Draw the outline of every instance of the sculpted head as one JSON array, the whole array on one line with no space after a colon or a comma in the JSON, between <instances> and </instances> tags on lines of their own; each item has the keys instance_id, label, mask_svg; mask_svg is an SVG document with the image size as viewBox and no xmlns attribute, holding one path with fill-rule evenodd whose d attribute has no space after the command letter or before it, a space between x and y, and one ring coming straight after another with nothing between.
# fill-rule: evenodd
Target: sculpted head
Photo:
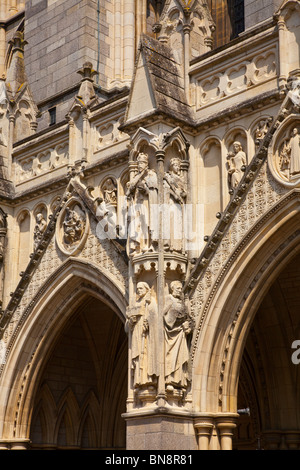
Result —
<instances>
[{"instance_id":1,"label":"sculpted head","mask_svg":"<svg viewBox=\"0 0 300 470\"><path fill-rule=\"evenodd\" d=\"M142 297L147 294L150 290L150 289L149 285L145 282L139 282L137 285L136 292L137 290L137 295L139 298Z\"/></svg>"},{"instance_id":2,"label":"sculpted head","mask_svg":"<svg viewBox=\"0 0 300 470\"><path fill-rule=\"evenodd\" d=\"M240 142L237 141L233 143L233 148L235 153L237 153L242 150L242 146Z\"/></svg>"},{"instance_id":3,"label":"sculpted head","mask_svg":"<svg viewBox=\"0 0 300 470\"><path fill-rule=\"evenodd\" d=\"M148 168L148 163L149 163L148 159L148 155L144 153L140 153L137 158L137 163L138 171L141 172Z\"/></svg>"},{"instance_id":4,"label":"sculpted head","mask_svg":"<svg viewBox=\"0 0 300 470\"><path fill-rule=\"evenodd\" d=\"M176 174L180 173L181 161L180 159L175 157L170 160L170 171Z\"/></svg>"},{"instance_id":5,"label":"sculpted head","mask_svg":"<svg viewBox=\"0 0 300 470\"><path fill-rule=\"evenodd\" d=\"M172 281L170 285L170 291L173 296L178 298L182 297L182 289L183 291L182 283L179 281L175 281L177 280L173 281Z\"/></svg>"}]
</instances>

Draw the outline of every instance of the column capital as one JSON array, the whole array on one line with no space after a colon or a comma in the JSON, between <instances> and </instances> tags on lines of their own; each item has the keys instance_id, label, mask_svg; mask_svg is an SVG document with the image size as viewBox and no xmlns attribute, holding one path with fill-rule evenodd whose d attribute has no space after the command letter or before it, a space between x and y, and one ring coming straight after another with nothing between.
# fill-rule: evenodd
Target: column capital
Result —
<instances>
[{"instance_id":1,"label":"column capital","mask_svg":"<svg viewBox=\"0 0 300 470\"><path fill-rule=\"evenodd\" d=\"M220 438L221 450L232 450L232 440L235 427L236 428L239 415L234 413L226 413L216 417L216 426L220 434Z\"/></svg>"}]
</instances>

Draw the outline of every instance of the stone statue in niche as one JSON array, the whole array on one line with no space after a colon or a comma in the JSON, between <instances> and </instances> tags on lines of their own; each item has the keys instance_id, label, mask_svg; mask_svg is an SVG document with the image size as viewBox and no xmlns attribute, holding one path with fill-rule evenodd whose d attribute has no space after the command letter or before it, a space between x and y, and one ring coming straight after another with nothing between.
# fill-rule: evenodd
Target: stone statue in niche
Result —
<instances>
[{"instance_id":1,"label":"stone statue in niche","mask_svg":"<svg viewBox=\"0 0 300 470\"><path fill-rule=\"evenodd\" d=\"M169 171L164 174L164 214L163 218L164 222L164 249L167 251L172 251L181 252L183 248L183 207L185 203L187 192L185 181L181 174L181 159L175 157L170 160L170 164Z\"/></svg>"},{"instance_id":2,"label":"stone statue in niche","mask_svg":"<svg viewBox=\"0 0 300 470\"><path fill-rule=\"evenodd\" d=\"M282 172L288 179L292 179L296 176L300 174L300 137L298 129L294 128L292 131L290 138L285 141L279 155L279 167Z\"/></svg>"},{"instance_id":3,"label":"stone statue in niche","mask_svg":"<svg viewBox=\"0 0 300 470\"><path fill-rule=\"evenodd\" d=\"M108 236L108 238L116 238L117 234L117 206L118 202L117 191L117 184L113 178L107 178L102 185L101 189L103 198L99 198L99 205L97 209L97 214L99 218L102 222L102 227L104 231Z\"/></svg>"},{"instance_id":4,"label":"stone statue in niche","mask_svg":"<svg viewBox=\"0 0 300 470\"><path fill-rule=\"evenodd\" d=\"M156 339L155 335L157 319L157 306L156 301L151 292L149 285L145 282L138 282L136 289L136 297L135 306L128 311L127 318L127 325L132 334L131 359L131 364L133 387L155 383L157 375L156 344Z\"/></svg>"},{"instance_id":5,"label":"stone statue in niche","mask_svg":"<svg viewBox=\"0 0 300 470\"><path fill-rule=\"evenodd\" d=\"M65 246L72 248L78 241L80 241L83 235L85 227L85 218L83 213L79 207L77 205L72 209L67 206L65 216L63 223L63 239Z\"/></svg>"},{"instance_id":6,"label":"stone statue in niche","mask_svg":"<svg viewBox=\"0 0 300 470\"><path fill-rule=\"evenodd\" d=\"M47 227L47 223L42 213L38 213L36 216L36 224L34 228L34 249L36 249L41 240L44 233Z\"/></svg>"},{"instance_id":7,"label":"stone statue in niche","mask_svg":"<svg viewBox=\"0 0 300 470\"><path fill-rule=\"evenodd\" d=\"M111 205L109 206L117 207L117 185L115 181L111 178L107 178L102 186L102 190L104 198L103 198L106 205Z\"/></svg>"},{"instance_id":8,"label":"stone statue in niche","mask_svg":"<svg viewBox=\"0 0 300 470\"><path fill-rule=\"evenodd\" d=\"M233 190L237 187L241 180L243 176L243 172L245 168L246 164L246 155L244 151L240 142L237 141L233 143L233 152L229 152L227 156L228 171L229 185L230 189Z\"/></svg>"},{"instance_id":9,"label":"stone statue in niche","mask_svg":"<svg viewBox=\"0 0 300 470\"><path fill-rule=\"evenodd\" d=\"M165 378L166 386L177 388L187 388L189 381L189 373L188 369L189 357L188 335L192 332L192 323L187 302L185 301L182 289L182 283L179 281L173 281L170 285L170 293L165 300L164 312L163 313L164 321L166 361L165 362Z\"/></svg>"},{"instance_id":10,"label":"stone statue in niche","mask_svg":"<svg viewBox=\"0 0 300 470\"><path fill-rule=\"evenodd\" d=\"M137 158L137 173L127 185L126 195L128 203L128 255L142 253L149 251L155 251L155 246L157 243L157 218L158 188L157 175L155 171L149 168L149 164L148 155L144 153L140 153Z\"/></svg>"}]
</instances>

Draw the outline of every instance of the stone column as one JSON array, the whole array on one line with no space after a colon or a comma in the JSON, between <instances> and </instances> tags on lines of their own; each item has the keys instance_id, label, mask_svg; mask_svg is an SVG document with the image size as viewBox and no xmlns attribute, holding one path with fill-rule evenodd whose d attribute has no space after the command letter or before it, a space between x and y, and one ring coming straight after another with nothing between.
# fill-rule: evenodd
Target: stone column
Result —
<instances>
[{"instance_id":1,"label":"stone column","mask_svg":"<svg viewBox=\"0 0 300 470\"><path fill-rule=\"evenodd\" d=\"M6 45L6 41L5 24L2 11L1 10L1 4L0 7L0 79L4 79L5 77L5 61Z\"/></svg>"},{"instance_id":2,"label":"stone column","mask_svg":"<svg viewBox=\"0 0 300 470\"><path fill-rule=\"evenodd\" d=\"M124 64L124 79L127 81L131 81L133 75L135 59L135 0L125 0L123 10L124 21L123 34L124 39L123 48L124 52L123 56Z\"/></svg>"},{"instance_id":3,"label":"stone column","mask_svg":"<svg viewBox=\"0 0 300 470\"><path fill-rule=\"evenodd\" d=\"M195 420L194 427L195 427L198 438L198 449L201 450L209 450L210 439L211 437L213 426L213 418L208 417L198 418Z\"/></svg>"},{"instance_id":4,"label":"stone column","mask_svg":"<svg viewBox=\"0 0 300 470\"><path fill-rule=\"evenodd\" d=\"M187 23L183 25L184 41L184 83L185 91L188 103L190 102L189 95L189 88L190 82L189 73L190 51L190 37L191 25Z\"/></svg>"},{"instance_id":5,"label":"stone column","mask_svg":"<svg viewBox=\"0 0 300 470\"><path fill-rule=\"evenodd\" d=\"M165 370L164 365L165 361L164 340L163 310L164 306L164 284L165 280L164 269L164 256L163 231L163 214L161 209L164 203L164 189L163 185L164 169L164 164L165 154L164 150L157 150L156 153L158 185L158 198L159 210L158 214L159 218L158 233L159 233L158 250L157 288L158 314L158 343L160 346L160 353L158 358L159 364L158 395L158 399L157 402L158 406L164 406L166 398L165 391Z\"/></svg>"},{"instance_id":6,"label":"stone column","mask_svg":"<svg viewBox=\"0 0 300 470\"><path fill-rule=\"evenodd\" d=\"M288 75L287 54L287 34L285 22L283 18L279 18L278 22L279 40L279 86L281 89L284 88L287 80Z\"/></svg>"},{"instance_id":7,"label":"stone column","mask_svg":"<svg viewBox=\"0 0 300 470\"><path fill-rule=\"evenodd\" d=\"M122 37L121 39L122 31L122 11L121 0L115 0L114 5L114 33L115 37L114 54L114 74L113 81L120 82L122 78Z\"/></svg>"},{"instance_id":8,"label":"stone column","mask_svg":"<svg viewBox=\"0 0 300 470\"><path fill-rule=\"evenodd\" d=\"M216 423L217 428L219 432L220 438L220 446L221 450L232 450L232 441L234 430L236 426L238 415L234 414L230 415L225 415L217 418Z\"/></svg>"}]
</instances>

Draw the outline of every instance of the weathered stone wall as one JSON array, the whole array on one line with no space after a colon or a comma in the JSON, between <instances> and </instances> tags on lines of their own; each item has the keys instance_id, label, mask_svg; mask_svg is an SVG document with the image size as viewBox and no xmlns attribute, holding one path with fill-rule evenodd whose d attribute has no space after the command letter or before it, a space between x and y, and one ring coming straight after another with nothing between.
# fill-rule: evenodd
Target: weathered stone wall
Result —
<instances>
[{"instance_id":1,"label":"weathered stone wall","mask_svg":"<svg viewBox=\"0 0 300 470\"><path fill-rule=\"evenodd\" d=\"M245 0L244 4L245 12L245 29L251 28L257 26L257 24L262 22L272 17L275 12L280 6L283 2L280 0L266 0L262 2L259 0Z\"/></svg>"},{"instance_id":2,"label":"weathered stone wall","mask_svg":"<svg viewBox=\"0 0 300 470\"><path fill-rule=\"evenodd\" d=\"M86 61L90 61L95 69L101 70L98 82L105 86L104 69L104 64L109 53L109 48L104 39L108 33L106 25L106 13L102 14L105 6L101 4L101 11L98 22L98 0L30 0L26 3L25 18L25 34L27 43L25 57L25 62L28 79L35 100L41 107L43 127L49 125L48 109L57 105L57 122L63 120L69 108L70 102L78 88L80 77L77 72ZM72 93L65 94L63 99L57 95L70 89L75 88ZM98 57L98 50L102 51Z\"/></svg>"}]
</instances>

